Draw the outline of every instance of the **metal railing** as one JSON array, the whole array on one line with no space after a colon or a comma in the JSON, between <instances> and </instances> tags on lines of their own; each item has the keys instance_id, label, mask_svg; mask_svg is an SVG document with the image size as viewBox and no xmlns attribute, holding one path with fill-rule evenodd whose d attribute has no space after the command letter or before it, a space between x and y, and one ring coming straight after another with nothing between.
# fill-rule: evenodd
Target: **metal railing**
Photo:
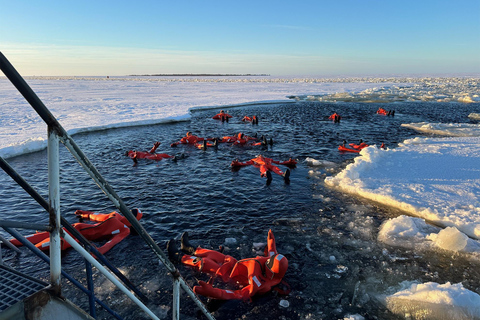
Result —
<instances>
[{"instance_id":1,"label":"metal railing","mask_svg":"<svg viewBox=\"0 0 480 320\"><path fill-rule=\"evenodd\" d=\"M25 186L24 189L36 200L40 202L49 213L50 223L49 227L50 231L50 283L55 293L60 294L61 257L60 238L62 232L61 224L67 225L60 215L59 150L59 142L63 143L67 149L130 223L134 229L143 239L167 269L172 277L173 285L172 316L174 320L179 319L180 289L181 287L209 320L214 318L184 280L177 269L143 227L110 185L101 175L83 152L20 75L0 51L0 68L6 76L29 103L48 126L48 169L49 201L47 206L45 200L38 195L33 196L36 192L30 187ZM153 319L158 319L141 301L124 286L94 258L69 235L65 232L63 236L66 241L119 288ZM2 159L0 163L5 167L6 162Z\"/></svg>"}]
</instances>

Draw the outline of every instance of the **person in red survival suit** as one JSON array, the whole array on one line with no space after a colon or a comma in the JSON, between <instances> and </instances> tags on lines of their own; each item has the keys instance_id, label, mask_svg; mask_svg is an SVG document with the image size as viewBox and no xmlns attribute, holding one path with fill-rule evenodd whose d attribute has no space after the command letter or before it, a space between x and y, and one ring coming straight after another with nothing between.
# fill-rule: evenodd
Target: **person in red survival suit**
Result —
<instances>
[{"instance_id":1,"label":"person in red survival suit","mask_svg":"<svg viewBox=\"0 0 480 320\"><path fill-rule=\"evenodd\" d=\"M193 135L189 130L184 137L180 139L182 140L173 143L172 142L171 147L175 147L180 144L187 144L194 145L205 140L210 141L212 140L212 138L208 138L208 139L200 137Z\"/></svg>"},{"instance_id":2,"label":"person in red survival suit","mask_svg":"<svg viewBox=\"0 0 480 320\"><path fill-rule=\"evenodd\" d=\"M269 143L264 135L261 137L261 141L256 141L258 140L256 136L256 135L253 137L247 136L242 133L239 133L235 136L230 137L234 140L233 144L239 146L262 146L266 148L268 147L268 144L273 145L273 140L271 137Z\"/></svg>"},{"instance_id":3,"label":"person in red survival suit","mask_svg":"<svg viewBox=\"0 0 480 320\"><path fill-rule=\"evenodd\" d=\"M339 123L341 119L341 116L335 112L331 115L330 115L328 119L331 120L335 121L333 122L335 123Z\"/></svg>"},{"instance_id":4,"label":"person in red survival suit","mask_svg":"<svg viewBox=\"0 0 480 320\"><path fill-rule=\"evenodd\" d=\"M115 211L108 214L98 214L90 211L78 210L74 213L80 218L100 222L95 224L83 223L74 223L72 226L82 234L88 241L100 241L106 239L111 239L99 248L97 248L100 253L104 254L130 234L130 229L131 225L125 217ZM37 233L24 237L41 250L48 250L50 242L49 232L37 232ZM139 209L133 209L132 213L136 216L137 220L141 219L143 215ZM64 250L72 246L62 238L61 241L61 249ZM23 246L16 238L9 241L16 246ZM69 233L64 227L63 231Z\"/></svg>"},{"instance_id":5,"label":"person in red survival suit","mask_svg":"<svg viewBox=\"0 0 480 320\"><path fill-rule=\"evenodd\" d=\"M232 116L224 112L224 110L220 110L220 113L219 113L212 117L212 119L221 120L222 122L226 121L228 122L230 117L231 119L232 117Z\"/></svg>"},{"instance_id":6,"label":"person in red survival suit","mask_svg":"<svg viewBox=\"0 0 480 320\"><path fill-rule=\"evenodd\" d=\"M395 114L395 110L390 110L388 111L383 108L379 107L379 108L376 113L381 115L390 116L394 116Z\"/></svg>"},{"instance_id":7,"label":"person in red survival suit","mask_svg":"<svg viewBox=\"0 0 480 320\"><path fill-rule=\"evenodd\" d=\"M236 140L243 140L246 142L252 140L257 140L256 133L254 137L247 136L242 133L240 133L230 136L223 136L223 137L218 139L218 142L223 143L234 143L238 141Z\"/></svg>"},{"instance_id":8,"label":"person in red survival suit","mask_svg":"<svg viewBox=\"0 0 480 320\"><path fill-rule=\"evenodd\" d=\"M379 107L379 109L375 112L378 114L382 115L386 115L388 114L387 110L386 110L383 108Z\"/></svg>"},{"instance_id":9,"label":"person in red survival suit","mask_svg":"<svg viewBox=\"0 0 480 320\"><path fill-rule=\"evenodd\" d=\"M130 150L125 152L125 155L131 158L134 162L135 167L138 163L138 159L160 160L168 158L174 158L174 156L169 155L165 153L161 153L159 154L155 153L156 149L160 146L160 142L155 142L154 146L147 152L142 151Z\"/></svg>"},{"instance_id":10,"label":"person in red survival suit","mask_svg":"<svg viewBox=\"0 0 480 320\"><path fill-rule=\"evenodd\" d=\"M244 122L251 122L253 124L258 124L258 117L256 116L248 117L250 116L244 116L241 121Z\"/></svg>"},{"instance_id":11,"label":"person in red survival suit","mask_svg":"<svg viewBox=\"0 0 480 320\"><path fill-rule=\"evenodd\" d=\"M258 256L254 258L243 259L238 261L232 256L226 255L221 252L198 247L195 249L189 242L187 233L183 234L181 240L181 250L187 254L182 255L175 246L173 239L167 243L167 249L170 259L175 262L180 262L185 265L193 267L197 271L219 278L225 283L229 282L238 284L240 288L236 290L231 290L214 288L210 282L199 281L199 285L193 288L195 293L211 298L225 300L237 299L248 300L256 294L263 294L268 292L275 286L281 283L284 276L288 268L288 261L286 257L277 253L275 239L272 230L269 230L264 256Z\"/></svg>"},{"instance_id":12,"label":"person in red survival suit","mask_svg":"<svg viewBox=\"0 0 480 320\"><path fill-rule=\"evenodd\" d=\"M251 137L246 135L242 133L238 133L238 134L232 137L233 138L236 140L232 143L235 145L244 145L251 141L255 141L258 139L255 137ZM256 143L252 142L252 145L261 145L262 143L263 142Z\"/></svg>"},{"instance_id":13,"label":"person in red survival suit","mask_svg":"<svg viewBox=\"0 0 480 320\"><path fill-rule=\"evenodd\" d=\"M271 158L264 157L263 155L258 155L257 157L246 162L240 162L237 160L233 160L231 164L232 168L236 168L244 166L252 165L259 168L261 177L267 177L267 182L270 182L272 180L271 171L275 173L284 177L285 182L289 182L290 170L291 169L287 169L284 173L276 166L272 164L282 164L280 165L294 166L298 162L290 158L288 161L276 161Z\"/></svg>"}]
</instances>

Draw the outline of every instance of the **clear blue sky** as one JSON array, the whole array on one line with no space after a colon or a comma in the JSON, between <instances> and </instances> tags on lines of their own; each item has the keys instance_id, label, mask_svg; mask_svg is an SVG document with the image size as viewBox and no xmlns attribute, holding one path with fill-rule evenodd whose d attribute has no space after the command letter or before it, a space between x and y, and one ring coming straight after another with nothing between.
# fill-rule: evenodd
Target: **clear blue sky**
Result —
<instances>
[{"instance_id":1,"label":"clear blue sky","mask_svg":"<svg viewBox=\"0 0 480 320\"><path fill-rule=\"evenodd\" d=\"M210 1L100 0L62 1L54 0L35 1L19 0L0 0L0 50L15 66L22 75L114 75L172 73L265 73L277 76L288 75L333 76L377 75L405 74L480 73L480 0L369 0L249 1Z\"/></svg>"}]
</instances>

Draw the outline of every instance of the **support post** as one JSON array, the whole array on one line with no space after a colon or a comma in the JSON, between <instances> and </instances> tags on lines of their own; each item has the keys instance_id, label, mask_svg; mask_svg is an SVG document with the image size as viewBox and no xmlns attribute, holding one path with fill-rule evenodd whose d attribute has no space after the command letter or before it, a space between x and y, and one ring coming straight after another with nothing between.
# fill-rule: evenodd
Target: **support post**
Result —
<instances>
[{"instance_id":1,"label":"support post","mask_svg":"<svg viewBox=\"0 0 480 320\"><path fill-rule=\"evenodd\" d=\"M172 311L172 319L175 320L179 320L180 318L179 307L180 309L180 283L178 279L174 277L173 284L173 292Z\"/></svg>"},{"instance_id":2,"label":"support post","mask_svg":"<svg viewBox=\"0 0 480 320\"><path fill-rule=\"evenodd\" d=\"M110 273L92 256L75 240L67 233L63 234L65 240L81 255L100 271L105 277L109 280L126 295L146 313L154 320L159 320L159 318L149 309L132 293L115 277Z\"/></svg>"},{"instance_id":3,"label":"support post","mask_svg":"<svg viewBox=\"0 0 480 320\"><path fill-rule=\"evenodd\" d=\"M48 171L49 193L49 217L50 225L52 229L50 233L50 281L55 294L60 295L61 293L61 243L60 232L61 228L60 217L60 196L59 161L59 139L54 130L49 127L48 130Z\"/></svg>"}]
</instances>

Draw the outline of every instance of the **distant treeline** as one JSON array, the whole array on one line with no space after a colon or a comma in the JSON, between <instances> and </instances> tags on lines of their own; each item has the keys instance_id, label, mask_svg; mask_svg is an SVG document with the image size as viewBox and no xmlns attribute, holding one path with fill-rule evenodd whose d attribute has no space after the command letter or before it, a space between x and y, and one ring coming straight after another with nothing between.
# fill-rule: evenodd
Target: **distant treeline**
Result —
<instances>
[{"instance_id":1,"label":"distant treeline","mask_svg":"<svg viewBox=\"0 0 480 320\"><path fill-rule=\"evenodd\" d=\"M270 74L144 74L142 75L129 75L132 76L169 76L167 77L174 76L199 76L270 76Z\"/></svg>"}]
</instances>

